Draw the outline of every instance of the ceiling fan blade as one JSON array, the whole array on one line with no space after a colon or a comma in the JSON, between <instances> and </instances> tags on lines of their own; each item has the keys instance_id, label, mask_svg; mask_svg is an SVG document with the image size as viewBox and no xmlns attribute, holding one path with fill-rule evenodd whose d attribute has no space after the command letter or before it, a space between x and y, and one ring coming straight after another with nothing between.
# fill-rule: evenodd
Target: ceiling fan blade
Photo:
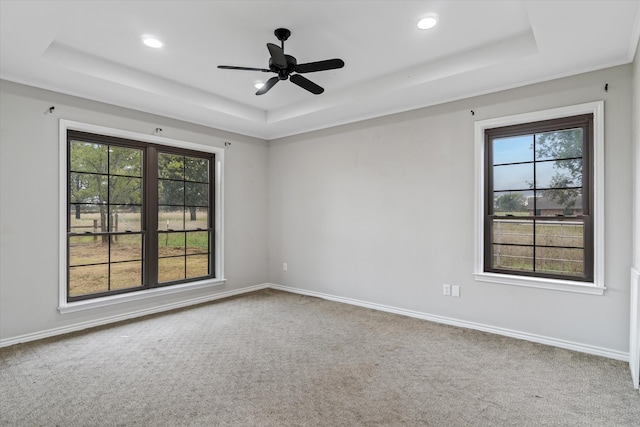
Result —
<instances>
[{"instance_id":1,"label":"ceiling fan blade","mask_svg":"<svg viewBox=\"0 0 640 427\"><path fill-rule=\"evenodd\" d=\"M256 93L256 95L262 95L269 91L279 80L279 77L271 77Z\"/></svg>"},{"instance_id":2,"label":"ceiling fan blade","mask_svg":"<svg viewBox=\"0 0 640 427\"><path fill-rule=\"evenodd\" d=\"M324 92L324 89L308 79L301 75L297 74L290 76L290 80L295 84L303 88L316 95L318 95Z\"/></svg>"},{"instance_id":3,"label":"ceiling fan blade","mask_svg":"<svg viewBox=\"0 0 640 427\"><path fill-rule=\"evenodd\" d=\"M318 61L309 63L299 64L295 67L295 71L299 73L305 73L321 71L341 68L345 65L343 60L339 59L330 59L328 60Z\"/></svg>"},{"instance_id":4,"label":"ceiling fan blade","mask_svg":"<svg viewBox=\"0 0 640 427\"><path fill-rule=\"evenodd\" d=\"M283 69L287 69L287 61L284 52L282 48L272 43L267 43L267 47L270 53L272 61L278 68Z\"/></svg>"},{"instance_id":5,"label":"ceiling fan blade","mask_svg":"<svg viewBox=\"0 0 640 427\"><path fill-rule=\"evenodd\" d=\"M262 68L255 68L247 67L233 66L219 65L218 68L221 69L242 70L250 71L254 71L271 72L271 70Z\"/></svg>"}]
</instances>

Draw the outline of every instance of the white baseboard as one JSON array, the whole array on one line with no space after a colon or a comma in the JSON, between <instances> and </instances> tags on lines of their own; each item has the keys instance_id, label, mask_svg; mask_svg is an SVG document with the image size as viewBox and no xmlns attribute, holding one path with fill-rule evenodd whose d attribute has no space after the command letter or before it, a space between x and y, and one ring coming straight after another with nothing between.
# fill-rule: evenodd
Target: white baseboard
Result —
<instances>
[{"instance_id":1,"label":"white baseboard","mask_svg":"<svg viewBox=\"0 0 640 427\"><path fill-rule=\"evenodd\" d=\"M102 318L32 333L0 340L0 348L69 333L130 319L190 306L242 294L264 289L268 288L270 284L260 284L258 285L221 292L157 306L150 308Z\"/></svg>"},{"instance_id":2,"label":"white baseboard","mask_svg":"<svg viewBox=\"0 0 640 427\"><path fill-rule=\"evenodd\" d=\"M634 388L639 389L640 387L640 272L634 268L631 268L630 281L630 351L629 362Z\"/></svg>"},{"instance_id":3,"label":"white baseboard","mask_svg":"<svg viewBox=\"0 0 640 427\"><path fill-rule=\"evenodd\" d=\"M610 349L533 334L472 322L405 309L364 301L327 294L269 283L268 288L304 295L312 296L324 299L348 304L407 316L444 324L466 328L524 340L580 352L627 362L629 361L629 353Z\"/></svg>"},{"instance_id":4,"label":"white baseboard","mask_svg":"<svg viewBox=\"0 0 640 427\"><path fill-rule=\"evenodd\" d=\"M61 327L0 340L0 348L78 331L121 321L194 305L269 288L282 291L321 298L327 300L363 307L449 325L482 331L529 341L618 360L629 362L629 353L548 337L517 331L441 316L343 297L269 283L264 283L258 285L222 292L158 306L150 308Z\"/></svg>"}]
</instances>

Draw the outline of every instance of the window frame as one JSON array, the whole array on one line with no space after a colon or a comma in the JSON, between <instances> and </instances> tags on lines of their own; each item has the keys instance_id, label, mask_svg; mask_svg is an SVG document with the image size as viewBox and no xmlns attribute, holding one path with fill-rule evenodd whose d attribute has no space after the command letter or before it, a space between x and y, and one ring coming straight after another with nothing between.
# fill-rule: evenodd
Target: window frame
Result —
<instances>
[{"instance_id":1,"label":"window frame","mask_svg":"<svg viewBox=\"0 0 640 427\"><path fill-rule=\"evenodd\" d=\"M476 181L475 196L474 277L476 281L518 286L522 286L573 292L602 295L606 288L604 284L604 114L604 101L588 103L484 120L475 122L475 177ZM485 131L510 126L525 126L529 123L560 119L587 114L593 114L593 144L590 151L593 169L590 175L591 185L589 189L593 205L592 219L593 229L592 241L593 253L593 275L591 280L535 276L513 272L488 272L485 268L485 222L487 217L488 189L486 164L487 150Z\"/></svg>"},{"instance_id":2,"label":"window frame","mask_svg":"<svg viewBox=\"0 0 640 427\"><path fill-rule=\"evenodd\" d=\"M524 124L490 128L485 129L485 208L485 266L484 271L488 272L566 280L589 282L593 281L593 213L591 177L593 170L592 156L591 152L593 147L593 114L587 114L535 122L529 122ZM492 179L496 168L511 165L507 164L494 164L492 142L499 139L522 136L533 136L544 133L569 130L580 128L583 132L583 148L580 158L582 165L581 189L588 190L581 192L581 214L567 217L563 215L556 216L542 215L536 211L531 215L526 216L498 215L495 212L494 202L495 192L523 191L525 189L496 190ZM535 271L538 249L545 247L536 243L536 231L532 233L533 243L520 246L532 248L534 270L515 270L497 267L492 265L493 248L495 242L492 238L493 220L501 220L505 221L518 220L531 223L534 231L538 226L543 227L545 223L569 220L573 217L583 222L583 275L555 274ZM552 159L538 159L534 156L530 161L518 161L516 165L533 164L534 181L531 190L535 193L548 190L537 186L536 178L536 164L554 162Z\"/></svg>"},{"instance_id":3,"label":"window frame","mask_svg":"<svg viewBox=\"0 0 640 427\"><path fill-rule=\"evenodd\" d=\"M223 219L223 176L224 152L223 148L188 142L152 135L148 135L62 119L59 126L60 172L60 248L59 303L58 310L62 313L66 313L134 301L221 285L225 283L224 272ZM133 148L138 142L157 152L189 154L189 152L212 155L211 164L213 180L210 190L211 218L212 235L209 249L212 253L210 259L211 277L180 280L164 283L149 283L145 286L85 298L77 298L70 302L68 296L68 257L67 228L70 203L68 185L70 170L68 155L68 131L77 131L96 135L96 139L104 138L104 144L117 143L118 139L130 141ZM148 237L157 234L157 230L147 230L146 246L152 244L156 239ZM149 179L155 179L152 175Z\"/></svg>"}]
</instances>

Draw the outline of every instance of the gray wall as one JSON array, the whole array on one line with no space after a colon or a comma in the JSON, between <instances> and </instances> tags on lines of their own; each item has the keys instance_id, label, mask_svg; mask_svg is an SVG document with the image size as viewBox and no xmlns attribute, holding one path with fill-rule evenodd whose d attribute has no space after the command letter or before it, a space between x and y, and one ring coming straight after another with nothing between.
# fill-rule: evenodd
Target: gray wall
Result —
<instances>
[{"instance_id":1,"label":"gray wall","mask_svg":"<svg viewBox=\"0 0 640 427\"><path fill-rule=\"evenodd\" d=\"M175 303L208 294L211 290L194 291L180 296L165 296L151 301L130 303L118 306L61 315L58 311L58 258L59 252L58 231L59 217L58 119L62 118L151 135L155 127L161 127L165 137L220 147L227 141L233 143L225 153L225 271L228 282L212 292L223 292L263 283L267 276L267 146L264 141L60 94L2 81L0 89L0 339L6 339L139 311L161 304ZM45 114L50 106L55 106L54 114Z\"/></svg>"},{"instance_id":2,"label":"gray wall","mask_svg":"<svg viewBox=\"0 0 640 427\"><path fill-rule=\"evenodd\" d=\"M632 154L631 134L632 66L618 67L330 129L271 141L269 153L269 281L280 285L439 316L627 353L629 340L629 269L631 264ZM606 234L606 293L599 296L477 282L473 278L474 202L474 121L594 101L605 100ZM442 283L461 285L461 298L442 296ZM288 262L288 272L282 272L282 262Z\"/></svg>"},{"instance_id":3,"label":"gray wall","mask_svg":"<svg viewBox=\"0 0 640 427\"><path fill-rule=\"evenodd\" d=\"M632 110L634 119L633 124L634 166L633 186L634 190L633 228L634 232L633 245L633 260L632 264L635 269L640 271L640 41L636 49L635 60L633 66L633 106Z\"/></svg>"},{"instance_id":4,"label":"gray wall","mask_svg":"<svg viewBox=\"0 0 640 427\"><path fill-rule=\"evenodd\" d=\"M226 151L225 260L227 283L220 291L239 289L267 282L500 328L627 353L629 332L629 270L632 260L632 66L628 65L269 142L254 139L8 82L0 84L0 340L142 310L153 305L207 294L205 289L187 295L63 315L58 314L58 118L62 118L144 133L162 126L166 137L219 146L230 140L233 146ZM473 281L474 185L473 121L593 101L605 100L606 164L606 290L604 297L477 282ZM442 282L462 286L461 298L442 296ZM54 114L44 114L51 105L57 106ZM282 262L288 262L288 272L282 272Z\"/></svg>"},{"instance_id":5,"label":"gray wall","mask_svg":"<svg viewBox=\"0 0 640 427\"><path fill-rule=\"evenodd\" d=\"M633 141L634 155L633 196L634 200L632 221L633 237L633 253L631 277L631 281L630 285L632 289L631 309L630 364L637 380L640 375L640 286L638 280L640 269L640 118L640 43L638 43L635 55L635 60L633 66ZM637 388L639 383L635 383ZM635 300L633 297L635 292Z\"/></svg>"}]
</instances>

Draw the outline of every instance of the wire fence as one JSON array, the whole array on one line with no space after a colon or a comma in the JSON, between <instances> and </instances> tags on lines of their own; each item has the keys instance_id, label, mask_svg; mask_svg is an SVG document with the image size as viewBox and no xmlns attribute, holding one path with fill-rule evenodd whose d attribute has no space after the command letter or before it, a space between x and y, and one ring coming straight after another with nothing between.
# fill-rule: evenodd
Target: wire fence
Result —
<instances>
[{"instance_id":1,"label":"wire fence","mask_svg":"<svg viewBox=\"0 0 640 427\"><path fill-rule=\"evenodd\" d=\"M584 251L583 247L584 223L580 221L552 220L536 224L536 230L532 220L502 219L494 219L493 236L494 249L493 254L494 267L516 270L541 271L550 273L575 274L582 274L584 270ZM534 246L534 235L537 243ZM539 228L542 232L538 233Z\"/></svg>"},{"instance_id":2,"label":"wire fence","mask_svg":"<svg viewBox=\"0 0 640 427\"><path fill-rule=\"evenodd\" d=\"M70 225L70 231L73 232L76 230L86 229L91 230L84 233L86 234L93 234L94 243L98 241L98 233L104 233L100 221L97 219L92 219L91 225ZM128 221L121 219L122 215L118 213L112 213L110 216L110 228L109 232L113 232L117 233L120 230L130 230L131 228L127 222ZM114 235L113 238L116 242L118 239L118 235Z\"/></svg>"}]
</instances>

